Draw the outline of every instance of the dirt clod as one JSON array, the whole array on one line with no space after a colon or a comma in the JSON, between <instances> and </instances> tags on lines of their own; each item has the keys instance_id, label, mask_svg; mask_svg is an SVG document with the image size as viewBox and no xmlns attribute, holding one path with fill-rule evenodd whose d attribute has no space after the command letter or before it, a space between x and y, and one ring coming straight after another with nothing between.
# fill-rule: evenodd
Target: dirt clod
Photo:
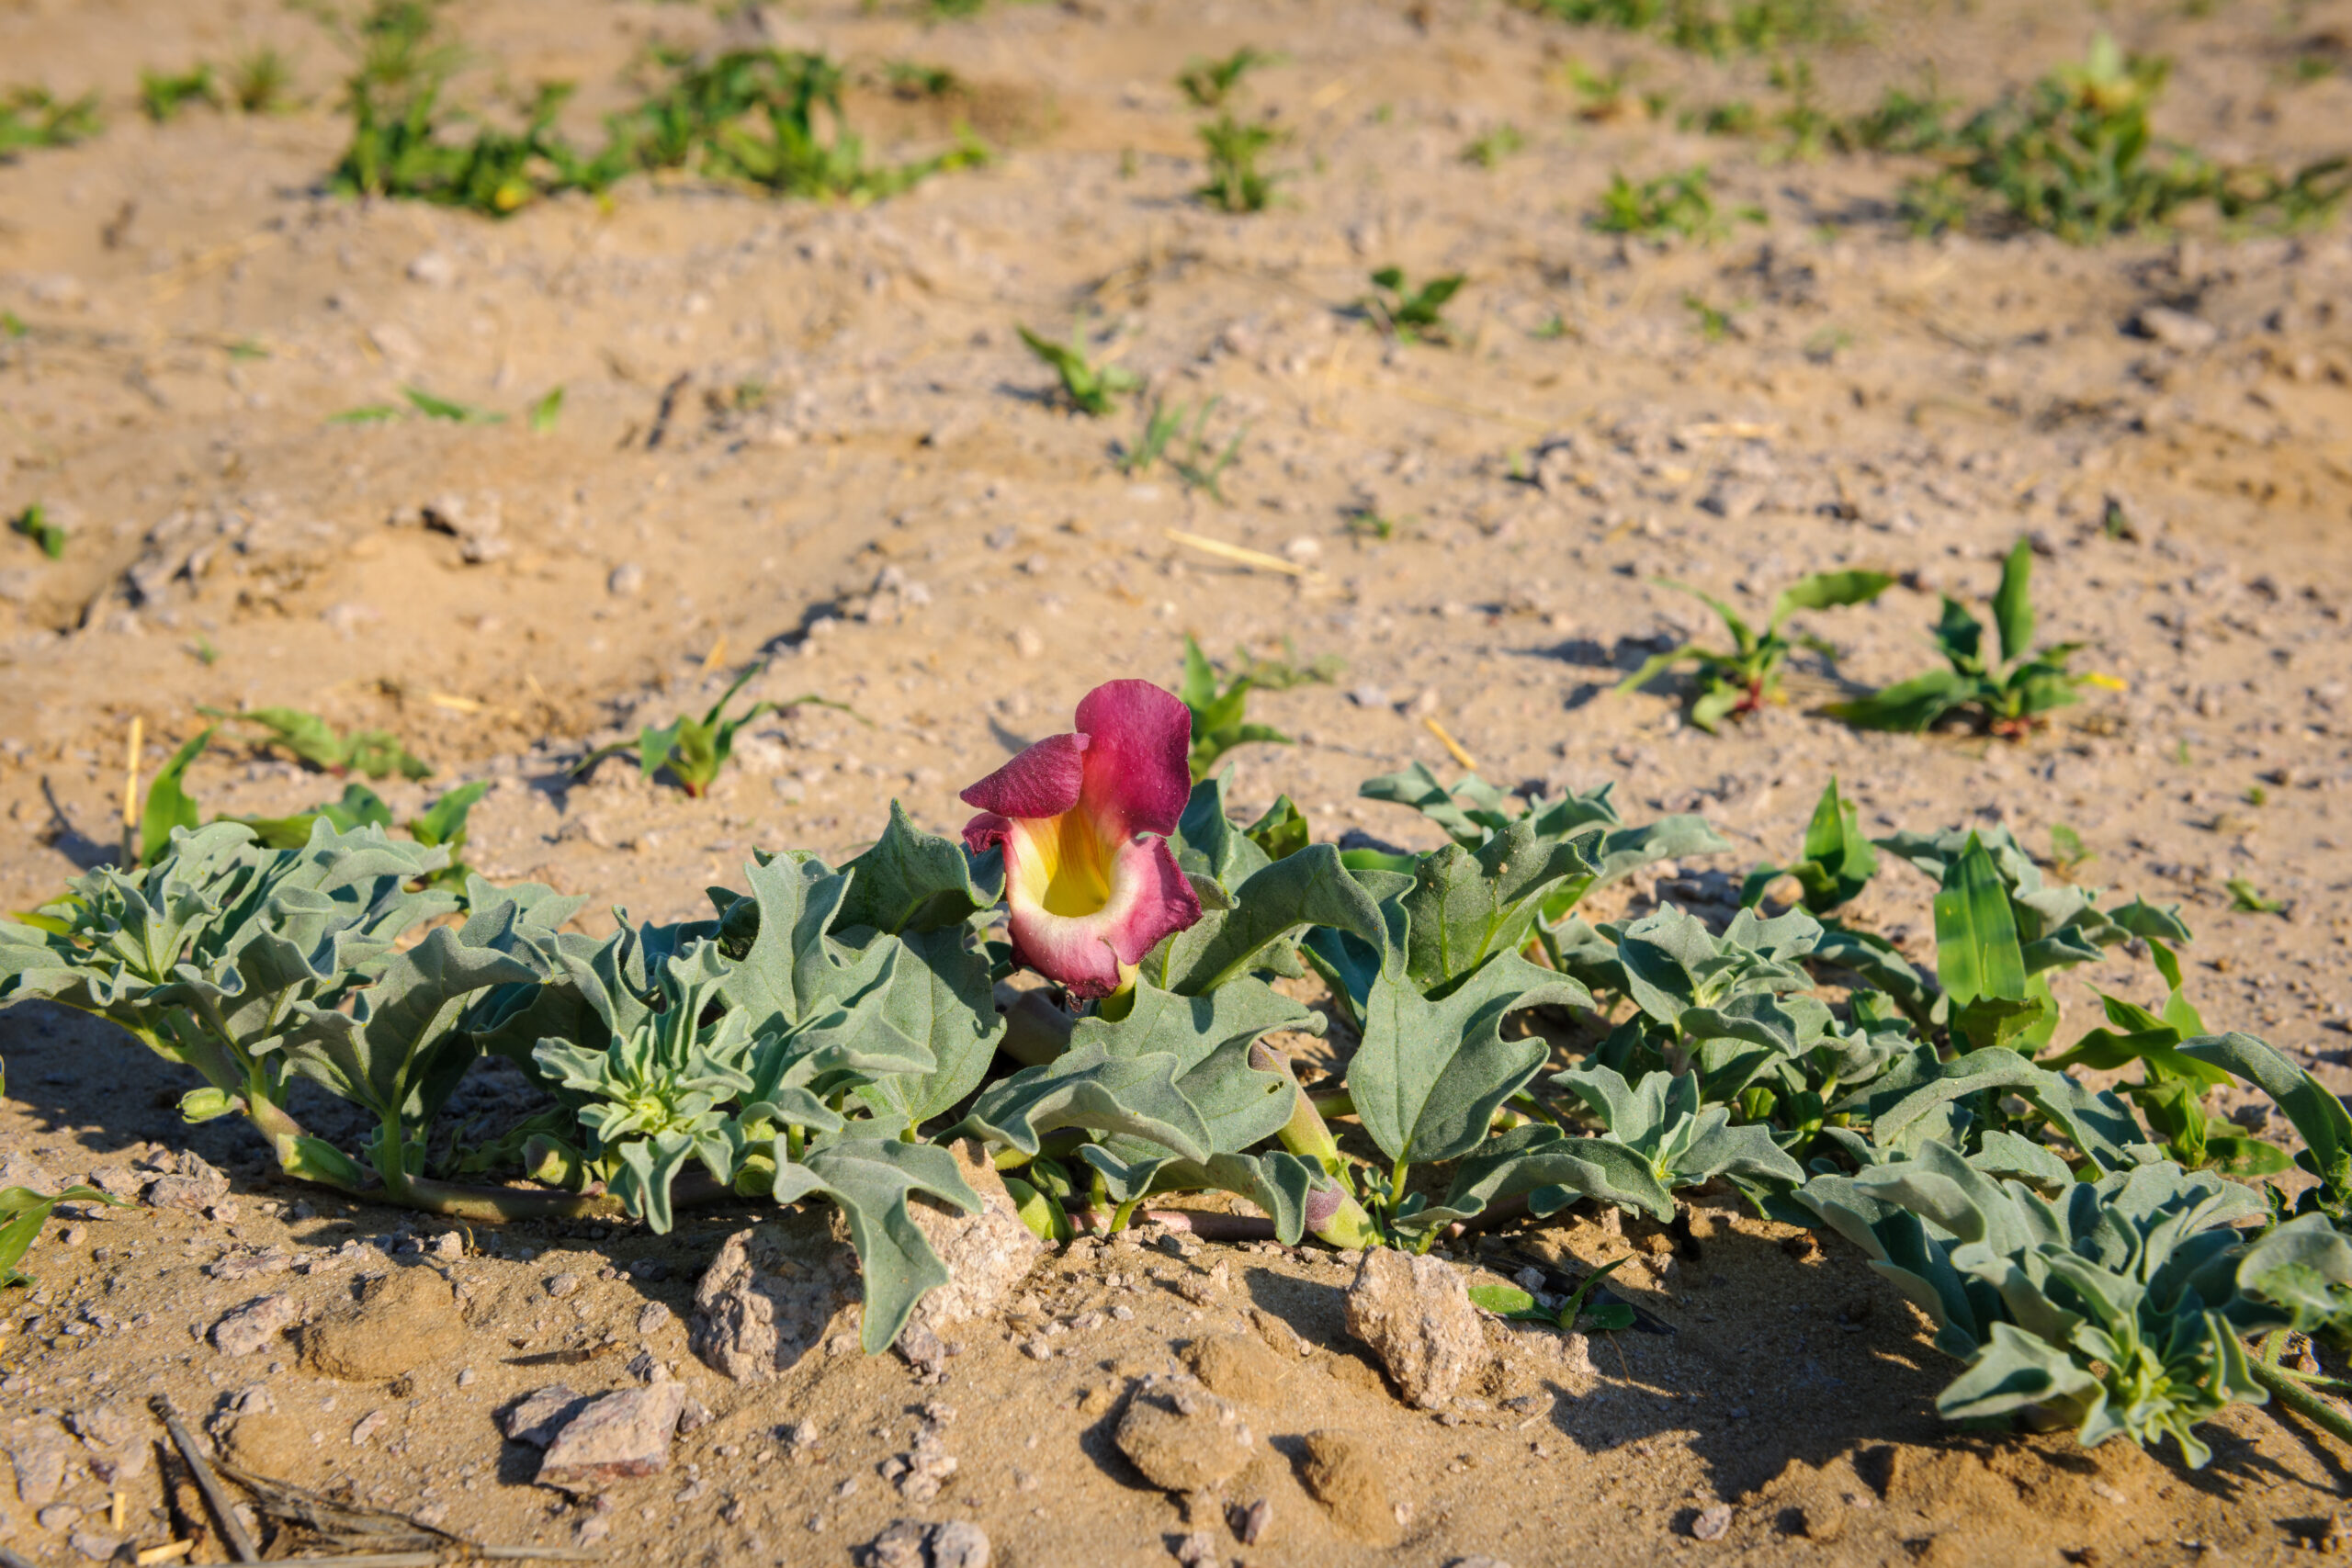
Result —
<instances>
[{"instance_id":1,"label":"dirt clod","mask_svg":"<svg viewBox=\"0 0 2352 1568\"><path fill-rule=\"evenodd\" d=\"M1284 1363L1259 1339L1244 1335L1208 1336L1192 1345L1185 1353L1186 1363L1207 1388L1226 1399L1255 1405L1273 1405L1283 1401L1287 1386Z\"/></svg>"},{"instance_id":2,"label":"dirt clod","mask_svg":"<svg viewBox=\"0 0 2352 1568\"><path fill-rule=\"evenodd\" d=\"M1122 1417L1114 1438L1121 1450L1152 1483L1174 1493L1216 1488L1240 1471L1252 1458L1253 1439L1229 1404L1213 1394L1194 1389L1138 1392Z\"/></svg>"},{"instance_id":3,"label":"dirt clod","mask_svg":"<svg viewBox=\"0 0 2352 1568\"><path fill-rule=\"evenodd\" d=\"M990 1540L981 1528L964 1519L929 1525L904 1519L893 1522L865 1548L861 1560L870 1568L989 1568L991 1559Z\"/></svg>"},{"instance_id":4,"label":"dirt clod","mask_svg":"<svg viewBox=\"0 0 2352 1568\"><path fill-rule=\"evenodd\" d=\"M989 1314L1020 1283L1045 1249L1045 1244L1022 1222L1001 1177L978 1141L967 1139L951 1147L959 1172L983 1201L979 1214L970 1214L921 1197L909 1205L912 1217L952 1275L951 1282L925 1293L910 1320L933 1331Z\"/></svg>"},{"instance_id":5,"label":"dirt clod","mask_svg":"<svg viewBox=\"0 0 2352 1568\"><path fill-rule=\"evenodd\" d=\"M1354 1433L1320 1428L1307 1434L1302 1477L1308 1490L1345 1534L1375 1546L1393 1544L1399 1533L1396 1509L1386 1489L1384 1457L1375 1443Z\"/></svg>"},{"instance_id":6,"label":"dirt clod","mask_svg":"<svg viewBox=\"0 0 2352 1568\"><path fill-rule=\"evenodd\" d=\"M412 1266L363 1282L356 1303L305 1327L301 1337L303 1358L314 1370L349 1382L379 1382L399 1377L423 1363L462 1352L468 1346L468 1333L448 1282L429 1268Z\"/></svg>"},{"instance_id":7,"label":"dirt clod","mask_svg":"<svg viewBox=\"0 0 2352 1568\"><path fill-rule=\"evenodd\" d=\"M1458 1273L1442 1258L1411 1256L1387 1247L1366 1251L1346 1298L1348 1331L1378 1355L1401 1395L1410 1404L1425 1409L1440 1409L1451 1400L1462 1379L1485 1359L1484 1329Z\"/></svg>"}]
</instances>

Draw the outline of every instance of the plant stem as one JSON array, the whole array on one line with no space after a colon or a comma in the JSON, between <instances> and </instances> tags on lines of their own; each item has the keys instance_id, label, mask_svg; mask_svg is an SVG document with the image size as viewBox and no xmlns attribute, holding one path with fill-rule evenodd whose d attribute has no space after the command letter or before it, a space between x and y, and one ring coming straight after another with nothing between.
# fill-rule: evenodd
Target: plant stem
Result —
<instances>
[{"instance_id":1,"label":"plant stem","mask_svg":"<svg viewBox=\"0 0 2352 1568\"><path fill-rule=\"evenodd\" d=\"M2269 1359L2273 1351L2267 1346L2264 1359L2248 1362L2255 1380L2281 1404L2345 1443L2352 1444L2352 1418L2342 1407L2317 1395ZM2283 1332L2273 1336L2273 1344L2283 1341Z\"/></svg>"},{"instance_id":2,"label":"plant stem","mask_svg":"<svg viewBox=\"0 0 2352 1568\"><path fill-rule=\"evenodd\" d=\"M1120 1202L1113 1213L1108 1227L1109 1234L1116 1234L1127 1228L1133 1214L1142 1201L1140 1196Z\"/></svg>"}]
</instances>

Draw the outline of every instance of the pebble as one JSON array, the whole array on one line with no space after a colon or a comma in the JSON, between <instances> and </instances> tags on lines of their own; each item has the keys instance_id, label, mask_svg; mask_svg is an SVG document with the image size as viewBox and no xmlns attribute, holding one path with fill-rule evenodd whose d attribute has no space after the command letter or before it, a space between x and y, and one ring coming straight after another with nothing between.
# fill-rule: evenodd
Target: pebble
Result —
<instances>
[{"instance_id":1,"label":"pebble","mask_svg":"<svg viewBox=\"0 0 2352 1568\"><path fill-rule=\"evenodd\" d=\"M644 569L636 562L623 562L613 569L607 579L607 592L615 597L634 597L643 591L646 580Z\"/></svg>"},{"instance_id":2,"label":"pebble","mask_svg":"<svg viewBox=\"0 0 2352 1568\"><path fill-rule=\"evenodd\" d=\"M545 1282L546 1292L550 1298L560 1300L569 1297L580 1289L582 1282L580 1275L575 1272L566 1271L549 1277Z\"/></svg>"},{"instance_id":3,"label":"pebble","mask_svg":"<svg viewBox=\"0 0 2352 1568\"><path fill-rule=\"evenodd\" d=\"M1728 1505L1718 1503L1701 1511L1690 1527L1691 1535L1698 1540L1711 1541L1722 1539L1729 1530L1733 1518L1733 1511Z\"/></svg>"},{"instance_id":4,"label":"pebble","mask_svg":"<svg viewBox=\"0 0 2352 1568\"><path fill-rule=\"evenodd\" d=\"M865 1548L864 1561L873 1568L989 1568L992 1549L989 1538L976 1523L959 1519L927 1525L917 1521L901 1519L892 1523ZM809 1529L821 1531L821 1517L810 1516Z\"/></svg>"},{"instance_id":5,"label":"pebble","mask_svg":"<svg viewBox=\"0 0 2352 1568\"><path fill-rule=\"evenodd\" d=\"M214 1344L224 1355L241 1358L266 1348L300 1318L300 1307L292 1296L275 1293L256 1299L227 1314L215 1324L209 1335Z\"/></svg>"},{"instance_id":6,"label":"pebble","mask_svg":"<svg viewBox=\"0 0 2352 1568\"><path fill-rule=\"evenodd\" d=\"M544 1450L549 1446L561 1427L586 1404L587 1400L568 1387L558 1383L532 1392L503 1411L496 1419L503 1435L510 1440L524 1442Z\"/></svg>"}]
</instances>

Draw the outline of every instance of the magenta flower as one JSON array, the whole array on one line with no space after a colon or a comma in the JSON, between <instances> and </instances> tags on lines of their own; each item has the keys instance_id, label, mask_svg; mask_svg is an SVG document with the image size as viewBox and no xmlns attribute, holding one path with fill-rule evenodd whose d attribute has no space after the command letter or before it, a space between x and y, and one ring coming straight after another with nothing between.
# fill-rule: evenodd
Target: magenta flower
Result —
<instances>
[{"instance_id":1,"label":"magenta flower","mask_svg":"<svg viewBox=\"0 0 2352 1568\"><path fill-rule=\"evenodd\" d=\"M1189 795L1190 714L1177 698L1143 680L1122 680L1101 685L1080 701L1076 711L1077 732L1041 739L959 796L980 811L964 829L965 842L974 852L1002 845L1012 948L1016 961L1081 998L1104 998L1132 983L1132 969L1159 941L1198 921L1202 907L1163 838L1177 828Z\"/></svg>"}]
</instances>

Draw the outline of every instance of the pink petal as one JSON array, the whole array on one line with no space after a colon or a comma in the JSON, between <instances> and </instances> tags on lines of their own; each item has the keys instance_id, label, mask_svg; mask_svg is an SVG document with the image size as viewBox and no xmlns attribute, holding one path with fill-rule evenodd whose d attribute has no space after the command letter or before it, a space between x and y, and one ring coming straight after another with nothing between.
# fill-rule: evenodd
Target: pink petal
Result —
<instances>
[{"instance_id":1,"label":"pink petal","mask_svg":"<svg viewBox=\"0 0 2352 1568\"><path fill-rule=\"evenodd\" d=\"M1077 806L1086 775L1083 757L1090 748L1089 737L1080 733L1051 736L1028 747L993 773L962 791L959 799L980 810L1009 818L1050 818Z\"/></svg>"},{"instance_id":2,"label":"pink petal","mask_svg":"<svg viewBox=\"0 0 2352 1568\"><path fill-rule=\"evenodd\" d=\"M1124 837L1136 832L1170 833L1177 829L1190 794L1191 716L1182 701L1149 682L1130 679L1108 682L1092 690L1078 705L1076 721L1086 740L1082 761L1082 807L1110 832Z\"/></svg>"},{"instance_id":3,"label":"pink petal","mask_svg":"<svg viewBox=\"0 0 2352 1568\"><path fill-rule=\"evenodd\" d=\"M1128 840L1115 850L1109 868L1109 898L1101 909L1086 915L1056 915L1043 907L1031 882L1022 874L1026 857L1036 852L1026 825L1005 823L989 841L1004 843L1008 865L1009 932L1017 962L1083 998L1101 998L1119 989L1125 981L1121 966L1136 964L1159 940L1197 921L1201 912L1197 897L1163 840ZM977 819L967 830L967 842L985 819Z\"/></svg>"}]
</instances>

